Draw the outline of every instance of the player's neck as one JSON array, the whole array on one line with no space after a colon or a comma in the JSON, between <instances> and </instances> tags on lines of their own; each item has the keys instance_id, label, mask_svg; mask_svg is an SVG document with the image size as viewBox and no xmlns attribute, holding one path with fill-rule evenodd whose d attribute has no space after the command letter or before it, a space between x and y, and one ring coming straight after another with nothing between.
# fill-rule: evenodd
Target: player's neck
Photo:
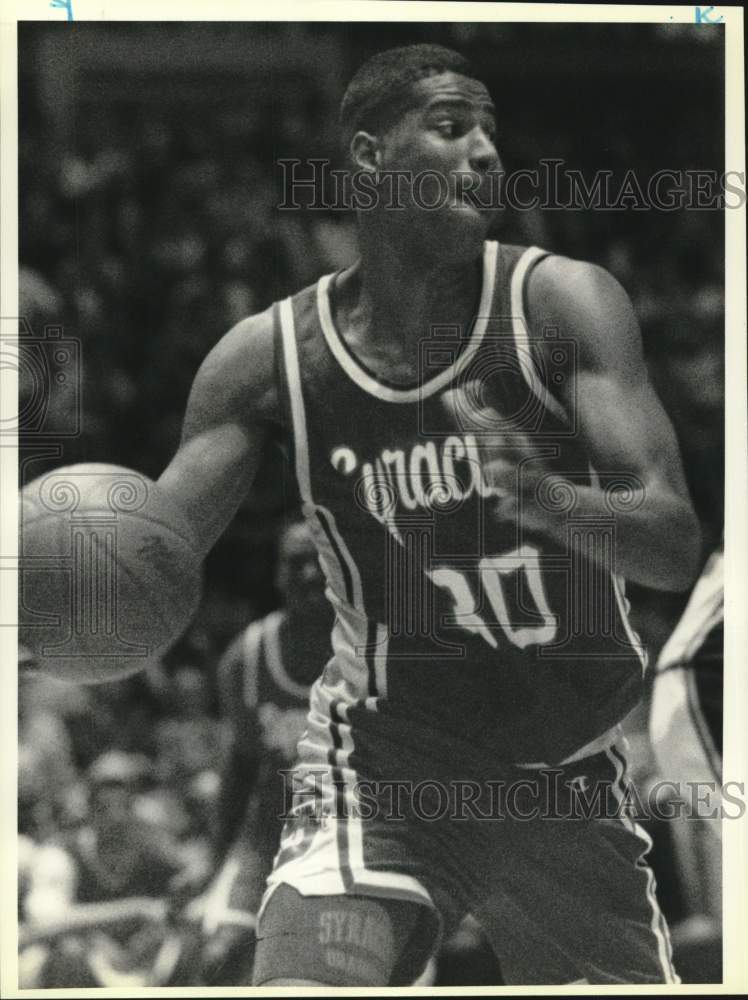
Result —
<instances>
[{"instance_id":1,"label":"player's neck","mask_svg":"<svg viewBox=\"0 0 748 1000\"><path fill-rule=\"evenodd\" d=\"M365 331L367 338L380 343L392 342L405 346L409 341L420 342L434 323L467 325L474 314L480 296L482 267L479 259L458 263L431 259L425 254L414 254L411 248L405 250L381 239L381 233L361 233L360 248L360 261L353 276L356 295L350 314L359 330Z\"/></svg>"}]
</instances>

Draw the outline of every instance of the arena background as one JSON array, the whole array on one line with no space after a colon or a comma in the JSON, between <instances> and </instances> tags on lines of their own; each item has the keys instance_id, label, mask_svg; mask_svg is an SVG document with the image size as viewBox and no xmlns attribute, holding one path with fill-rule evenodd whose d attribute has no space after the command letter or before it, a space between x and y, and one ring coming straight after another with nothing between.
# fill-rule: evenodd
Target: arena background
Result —
<instances>
[{"instance_id":1,"label":"arena background","mask_svg":"<svg viewBox=\"0 0 748 1000\"><path fill-rule=\"evenodd\" d=\"M190 384L205 353L237 321L355 257L354 220L345 212L278 211L284 192L278 159L330 157L340 166L336 134L337 107L346 81L366 56L394 44L430 40L458 48L473 60L498 105L499 151L507 169L536 166L540 158L553 158L591 178L596 169L611 169L619 179L631 167L645 180L657 170L724 170L724 79L722 30L702 25L273 24L23 23L19 25L19 166L21 315L36 336L54 324L82 345L81 431L54 460L22 451L25 480L53 466L83 461L117 462L156 477L174 453ZM152 676L98 689L61 688L42 682L23 682L20 700L20 813L22 833L37 844L86 819L85 770L105 750L115 748L141 755L147 788L140 807L181 844L197 850L210 833L210 805L220 747L214 680L216 660L230 638L252 618L273 609L278 599L273 584L275 531L295 500L280 451L271 447L258 486L208 560L205 599L195 625ZM608 267L630 293L640 320L651 375L676 428L693 497L704 531L704 558L721 537L723 507L724 215L718 211L537 211L507 214L498 238L543 246ZM639 628L656 652L686 600L636 589L631 592ZM675 920L685 909L664 848L660 874L665 908ZM46 429L50 436L69 419L52 394ZM638 770L644 781L651 761L640 728Z\"/></svg>"}]
</instances>

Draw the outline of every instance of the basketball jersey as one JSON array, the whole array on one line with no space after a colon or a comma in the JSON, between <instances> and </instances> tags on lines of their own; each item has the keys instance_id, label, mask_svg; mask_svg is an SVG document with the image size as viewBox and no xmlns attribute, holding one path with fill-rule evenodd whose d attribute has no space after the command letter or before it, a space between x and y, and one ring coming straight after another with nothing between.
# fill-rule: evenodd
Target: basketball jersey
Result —
<instances>
[{"instance_id":1,"label":"basketball jersey","mask_svg":"<svg viewBox=\"0 0 748 1000\"><path fill-rule=\"evenodd\" d=\"M573 489L597 477L582 447L574 414L567 414L550 387L575 378L575 344L550 329L551 347L540 354L523 318L525 278L545 252L487 242L484 247L482 290L477 316L468 330L435 321L420 345L418 384L397 386L377 377L354 358L334 324L330 298L333 275L274 306L276 348L283 405L287 406L299 490L336 614L332 637L334 656L313 688L308 733L300 748L306 762L331 760L343 753L350 766L369 775L425 765L461 768L461 774L485 775L489 763L556 763L603 738L639 699L646 656L629 623L621 579L584 554L585 546L602 545L614 552L614 514L595 523L573 520ZM480 434L502 432L502 427L477 428L471 417L445 405L446 391L467 384L491 385L491 405L498 409L510 449L512 429L520 428L540 448L545 468L562 476L569 489L550 489L544 501L557 515L567 509L567 546L557 546L515 523L494 518L492 507L502 499L485 475Z\"/></svg>"},{"instance_id":2,"label":"basketball jersey","mask_svg":"<svg viewBox=\"0 0 748 1000\"><path fill-rule=\"evenodd\" d=\"M243 656L244 669L243 696L245 708L256 714L261 748L258 775L249 804L245 831L255 842L258 838L272 840L273 851L277 840L278 828L274 821L284 815L287 809L287 784L283 772L291 768L296 759L298 743L306 729L310 686L294 680L285 662L281 642L281 627L286 617L284 611L276 611L250 625L245 632ZM310 650L309 655L317 658L320 673L329 657L329 650Z\"/></svg>"}]
</instances>

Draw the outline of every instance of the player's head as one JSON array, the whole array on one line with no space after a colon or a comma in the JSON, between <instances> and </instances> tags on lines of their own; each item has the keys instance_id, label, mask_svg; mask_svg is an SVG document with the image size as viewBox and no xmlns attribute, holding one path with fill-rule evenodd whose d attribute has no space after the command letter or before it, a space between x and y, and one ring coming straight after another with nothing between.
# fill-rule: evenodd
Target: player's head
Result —
<instances>
[{"instance_id":1,"label":"player's head","mask_svg":"<svg viewBox=\"0 0 748 1000\"><path fill-rule=\"evenodd\" d=\"M360 221L365 224L368 216L381 220L419 245L423 252L436 251L446 242L459 254L480 247L492 220L490 174L501 167L495 145L495 110L485 85L477 78L469 62L460 54L438 45L419 44L382 51L366 62L352 78L341 103L340 121L343 143L354 171L370 172L378 181L376 209L359 211ZM403 210L393 210L389 193L395 183L392 171L404 171L407 179L398 182Z\"/></svg>"},{"instance_id":2,"label":"player's head","mask_svg":"<svg viewBox=\"0 0 748 1000\"><path fill-rule=\"evenodd\" d=\"M324 601L324 581L315 546L306 524L302 521L295 521L286 525L280 533L276 584L279 590L284 596L287 607L298 608Z\"/></svg>"}]
</instances>

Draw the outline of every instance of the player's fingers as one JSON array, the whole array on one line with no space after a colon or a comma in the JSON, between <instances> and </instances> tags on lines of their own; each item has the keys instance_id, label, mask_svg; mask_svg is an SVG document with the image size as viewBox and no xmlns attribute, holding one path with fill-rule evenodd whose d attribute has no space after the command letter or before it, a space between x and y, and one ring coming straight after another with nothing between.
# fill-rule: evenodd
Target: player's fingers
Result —
<instances>
[{"instance_id":1,"label":"player's fingers","mask_svg":"<svg viewBox=\"0 0 748 1000\"><path fill-rule=\"evenodd\" d=\"M487 402L484 397L481 385L476 379L451 388L444 392L441 398L443 405L451 418L457 426L469 430L490 432L498 430L502 422L499 412Z\"/></svg>"}]
</instances>

